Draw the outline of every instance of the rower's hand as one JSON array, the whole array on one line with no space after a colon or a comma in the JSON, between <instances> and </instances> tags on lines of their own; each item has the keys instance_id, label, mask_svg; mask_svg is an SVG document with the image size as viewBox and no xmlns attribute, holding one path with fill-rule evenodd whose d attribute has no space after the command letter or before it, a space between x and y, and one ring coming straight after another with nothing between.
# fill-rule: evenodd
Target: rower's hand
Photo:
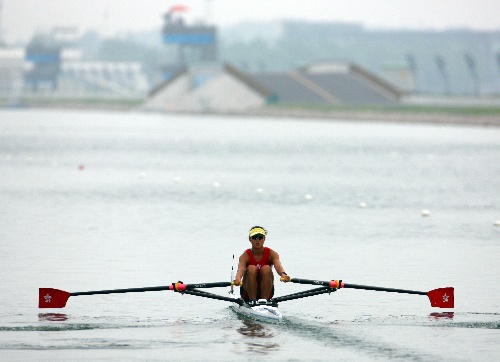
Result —
<instances>
[{"instance_id":1,"label":"rower's hand","mask_svg":"<svg viewBox=\"0 0 500 362\"><path fill-rule=\"evenodd\" d=\"M235 278L232 283L233 285L238 286L242 286L241 278Z\"/></svg>"},{"instance_id":2,"label":"rower's hand","mask_svg":"<svg viewBox=\"0 0 500 362\"><path fill-rule=\"evenodd\" d=\"M281 277L280 280L282 282L290 282L290 278L291 280L290 276L286 275L285 275Z\"/></svg>"}]
</instances>

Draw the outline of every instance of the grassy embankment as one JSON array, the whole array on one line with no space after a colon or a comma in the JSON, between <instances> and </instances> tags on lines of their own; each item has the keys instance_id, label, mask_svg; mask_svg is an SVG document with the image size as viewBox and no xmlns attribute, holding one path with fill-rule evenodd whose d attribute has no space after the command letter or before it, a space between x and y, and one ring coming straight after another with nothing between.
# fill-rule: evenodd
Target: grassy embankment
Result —
<instances>
[{"instance_id":1,"label":"grassy embankment","mask_svg":"<svg viewBox=\"0 0 500 362\"><path fill-rule=\"evenodd\" d=\"M500 126L500 106L448 106L414 105L378 106L365 106L361 105L357 106L309 105L294 105L272 104L252 113L257 114L263 114L279 116L312 117L320 118L360 120L375 120L397 122L449 123L472 124L476 124Z\"/></svg>"},{"instance_id":2,"label":"grassy embankment","mask_svg":"<svg viewBox=\"0 0 500 362\"><path fill-rule=\"evenodd\" d=\"M28 107L60 108L84 108L93 109L91 108L100 109L122 109L126 110L135 108L139 106L143 103L143 99L127 99L87 98L78 99L62 98L52 98L48 97L40 98L30 98L26 97L18 100L18 105Z\"/></svg>"},{"instance_id":3,"label":"grassy embankment","mask_svg":"<svg viewBox=\"0 0 500 362\"><path fill-rule=\"evenodd\" d=\"M233 112L242 115L260 115L281 117L341 119L358 120L376 120L394 122L454 123L491 125L500 126L500 106L471 106L467 105L455 106L413 105L379 106L369 106L357 105L353 106L341 105L308 105L286 104L270 104L261 108L246 112L245 111ZM21 98L15 105L23 107L60 108L116 110L134 110L143 104L143 99L107 99L99 98L77 99L53 98ZM10 104L4 99L0 99L0 106L7 106ZM217 114L219 112L208 112Z\"/></svg>"},{"instance_id":4,"label":"grassy embankment","mask_svg":"<svg viewBox=\"0 0 500 362\"><path fill-rule=\"evenodd\" d=\"M394 113L408 113L431 114L458 115L467 115L476 116L485 115L500 116L500 106L455 106L457 107L447 106L417 105L376 106L364 105L355 105L351 106L345 105L307 105L279 104L265 106L270 109L283 110L298 110L329 113L344 112L363 112Z\"/></svg>"}]
</instances>

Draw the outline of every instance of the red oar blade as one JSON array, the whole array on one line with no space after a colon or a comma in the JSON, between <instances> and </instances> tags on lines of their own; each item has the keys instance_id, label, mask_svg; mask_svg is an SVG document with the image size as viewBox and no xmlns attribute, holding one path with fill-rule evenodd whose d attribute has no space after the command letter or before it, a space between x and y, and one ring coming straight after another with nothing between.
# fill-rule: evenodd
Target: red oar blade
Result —
<instances>
[{"instance_id":1,"label":"red oar blade","mask_svg":"<svg viewBox=\"0 0 500 362\"><path fill-rule=\"evenodd\" d=\"M50 288L39 288L39 308L64 308L69 297L70 297L70 293L62 290Z\"/></svg>"},{"instance_id":2,"label":"red oar blade","mask_svg":"<svg viewBox=\"0 0 500 362\"><path fill-rule=\"evenodd\" d=\"M454 308L454 287L448 287L446 288L440 288L429 291L427 294L430 300L432 307L445 308Z\"/></svg>"}]
</instances>

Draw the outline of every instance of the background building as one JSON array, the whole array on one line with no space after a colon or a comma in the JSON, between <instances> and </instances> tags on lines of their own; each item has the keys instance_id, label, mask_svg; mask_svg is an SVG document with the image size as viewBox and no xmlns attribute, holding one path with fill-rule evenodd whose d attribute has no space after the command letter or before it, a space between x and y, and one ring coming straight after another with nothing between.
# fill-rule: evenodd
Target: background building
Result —
<instances>
[{"instance_id":1,"label":"background building","mask_svg":"<svg viewBox=\"0 0 500 362\"><path fill-rule=\"evenodd\" d=\"M189 25L185 20L186 6L175 5L164 16L164 26L151 32L104 39L92 31L81 35L73 28L54 28L46 34L39 34L23 47L9 48L0 44L0 101L11 103L13 99L49 97L55 99L117 99L146 101L144 108L198 110L246 108L269 103L319 105L361 106L365 105L392 106L403 103L432 104L458 104L467 98L467 104L485 104L500 94L500 31L480 32L461 29L444 31L370 30L359 24L319 23L289 21L260 24L239 24L223 30L201 21Z\"/></svg>"},{"instance_id":2,"label":"background building","mask_svg":"<svg viewBox=\"0 0 500 362\"><path fill-rule=\"evenodd\" d=\"M320 105L374 105L378 106L397 105L402 94L396 87L356 65L348 63L318 63L290 72L263 72L247 73L227 63L220 67L184 67L152 92L142 109L152 111L215 112L244 111L261 107L267 104Z\"/></svg>"}]
</instances>

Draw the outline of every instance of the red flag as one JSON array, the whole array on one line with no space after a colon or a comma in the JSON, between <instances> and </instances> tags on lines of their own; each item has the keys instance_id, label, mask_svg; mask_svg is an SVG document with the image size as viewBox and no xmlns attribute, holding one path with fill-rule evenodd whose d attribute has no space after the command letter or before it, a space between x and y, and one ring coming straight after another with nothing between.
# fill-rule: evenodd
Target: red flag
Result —
<instances>
[{"instance_id":1,"label":"red flag","mask_svg":"<svg viewBox=\"0 0 500 362\"><path fill-rule=\"evenodd\" d=\"M446 288L440 288L429 291L427 294L430 300L432 307L445 308L454 308L454 287L448 287Z\"/></svg>"},{"instance_id":2,"label":"red flag","mask_svg":"<svg viewBox=\"0 0 500 362\"><path fill-rule=\"evenodd\" d=\"M170 12L185 12L189 9L188 8L187 6L178 4L179 5L173 5L169 8Z\"/></svg>"}]
</instances>

